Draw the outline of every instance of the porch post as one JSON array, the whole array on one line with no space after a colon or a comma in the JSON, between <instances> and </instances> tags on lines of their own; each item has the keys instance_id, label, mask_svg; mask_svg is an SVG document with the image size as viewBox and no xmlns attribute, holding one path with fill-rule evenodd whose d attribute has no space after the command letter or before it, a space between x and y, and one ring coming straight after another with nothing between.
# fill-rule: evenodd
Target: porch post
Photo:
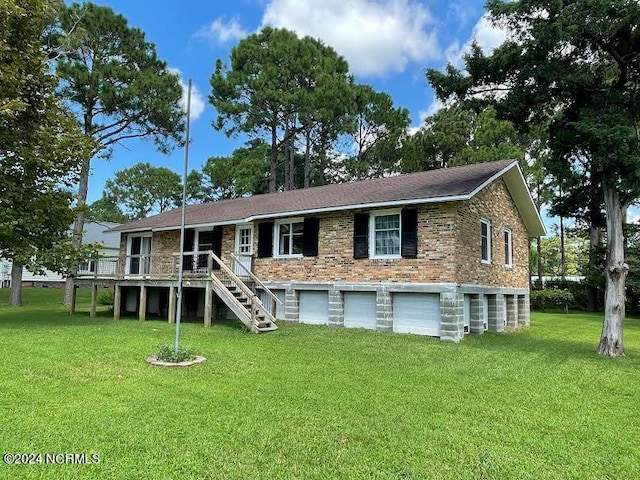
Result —
<instances>
[{"instance_id":1,"label":"porch post","mask_svg":"<svg viewBox=\"0 0 640 480\"><path fill-rule=\"evenodd\" d=\"M205 287L205 295L204 318L204 327L211 327L212 319L212 293L211 282L207 280ZM212 258L210 255L210 259Z\"/></svg>"},{"instance_id":2,"label":"porch post","mask_svg":"<svg viewBox=\"0 0 640 480\"><path fill-rule=\"evenodd\" d=\"M96 314L97 300L98 292L98 287L97 283L93 282L91 286L91 297L90 316L91 318L95 318Z\"/></svg>"},{"instance_id":3,"label":"porch post","mask_svg":"<svg viewBox=\"0 0 640 480\"><path fill-rule=\"evenodd\" d=\"M140 293L139 316L139 321L145 321L146 319L146 313L147 287L143 285L141 285L140 289Z\"/></svg>"},{"instance_id":4,"label":"porch post","mask_svg":"<svg viewBox=\"0 0 640 480\"><path fill-rule=\"evenodd\" d=\"M116 282L115 286L114 295L114 320L117 320L116 321L120 319L121 303L121 288Z\"/></svg>"},{"instance_id":5,"label":"porch post","mask_svg":"<svg viewBox=\"0 0 640 480\"><path fill-rule=\"evenodd\" d=\"M172 284L169 288L169 294L168 317L168 323L172 325L175 321L176 307L176 288Z\"/></svg>"}]
</instances>

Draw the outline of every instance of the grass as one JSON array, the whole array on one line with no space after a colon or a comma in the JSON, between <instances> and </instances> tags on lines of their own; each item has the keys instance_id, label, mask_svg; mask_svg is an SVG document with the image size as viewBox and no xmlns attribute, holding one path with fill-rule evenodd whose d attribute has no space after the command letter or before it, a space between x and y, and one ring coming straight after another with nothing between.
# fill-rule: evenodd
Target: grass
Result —
<instances>
[{"instance_id":1,"label":"grass","mask_svg":"<svg viewBox=\"0 0 640 480\"><path fill-rule=\"evenodd\" d=\"M79 314L70 317L58 303L61 293L53 290L25 290L25 308L0 307L0 453L14 452L99 454L99 465L6 465L0 462L0 478L74 479L78 478L133 479L511 479L640 479L640 320L628 319L625 329L626 358L604 359L594 354L601 326L599 317L585 314L532 314L532 327L515 333L469 336L457 346L424 337L302 325L282 325L278 331L260 336L244 333L238 324L223 321L206 330L198 323L184 323L182 341L208 358L206 363L183 369L152 367L143 361L159 344L171 342L174 330L163 321L111 320L108 310L90 320L87 292L79 294ZM0 291L0 305L6 305L7 291Z\"/></svg>"}]
</instances>

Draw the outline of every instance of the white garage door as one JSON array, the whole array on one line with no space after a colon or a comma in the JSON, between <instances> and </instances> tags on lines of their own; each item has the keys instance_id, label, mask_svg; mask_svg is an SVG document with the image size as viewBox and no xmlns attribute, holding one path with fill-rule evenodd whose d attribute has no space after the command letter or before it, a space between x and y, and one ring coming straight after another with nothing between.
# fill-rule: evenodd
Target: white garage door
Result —
<instances>
[{"instance_id":1,"label":"white garage door","mask_svg":"<svg viewBox=\"0 0 640 480\"><path fill-rule=\"evenodd\" d=\"M469 333L470 322L471 310L471 295L464 295L463 319L464 331L465 333Z\"/></svg>"},{"instance_id":2,"label":"white garage door","mask_svg":"<svg viewBox=\"0 0 640 480\"><path fill-rule=\"evenodd\" d=\"M344 326L350 328L359 328L376 329L376 292L344 292Z\"/></svg>"},{"instance_id":3,"label":"white garage door","mask_svg":"<svg viewBox=\"0 0 640 480\"><path fill-rule=\"evenodd\" d=\"M395 293L392 298L393 316L393 331L401 333L409 333L432 336L440 336L440 300L438 294L400 293Z\"/></svg>"},{"instance_id":4,"label":"white garage door","mask_svg":"<svg viewBox=\"0 0 640 480\"><path fill-rule=\"evenodd\" d=\"M328 323L329 310L328 293L325 291L301 291L299 294L299 320L301 323L316 324L321 324L323 325Z\"/></svg>"},{"instance_id":5,"label":"white garage door","mask_svg":"<svg viewBox=\"0 0 640 480\"><path fill-rule=\"evenodd\" d=\"M485 332L488 328L488 322L489 300L487 295L483 295L482 298L482 316L484 328Z\"/></svg>"}]
</instances>

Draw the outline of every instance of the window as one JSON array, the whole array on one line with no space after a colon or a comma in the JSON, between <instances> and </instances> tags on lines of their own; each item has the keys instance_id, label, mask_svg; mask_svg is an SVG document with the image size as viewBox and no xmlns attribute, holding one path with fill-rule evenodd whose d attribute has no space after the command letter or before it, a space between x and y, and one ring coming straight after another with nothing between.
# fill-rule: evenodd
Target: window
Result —
<instances>
[{"instance_id":1,"label":"window","mask_svg":"<svg viewBox=\"0 0 640 480\"><path fill-rule=\"evenodd\" d=\"M505 266L510 267L512 266L512 233L510 229L504 229L504 244L505 262Z\"/></svg>"},{"instance_id":2,"label":"window","mask_svg":"<svg viewBox=\"0 0 640 480\"><path fill-rule=\"evenodd\" d=\"M135 236L129 238L128 273L136 275L147 275L150 273L151 261L150 255L151 251L151 236Z\"/></svg>"},{"instance_id":3,"label":"window","mask_svg":"<svg viewBox=\"0 0 640 480\"><path fill-rule=\"evenodd\" d=\"M371 242L370 251L373 253L372 258L399 258L401 253L400 247L401 243L401 230L400 211L389 211L373 212L371 215Z\"/></svg>"},{"instance_id":4,"label":"window","mask_svg":"<svg viewBox=\"0 0 640 480\"><path fill-rule=\"evenodd\" d=\"M276 234L275 238L276 242L276 250L278 257L297 256L303 256L304 238L304 222L301 218L281 221L276 223Z\"/></svg>"},{"instance_id":5,"label":"window","mask_svg":"<svg viewBox=\"0 0 640 480\"><path fill-rule=\"evenodd\" d=\"M483 263L491 263L491 225L489 220L481 219L481 257Z\"/></svg>"},{"instance_id":6,"label":"window","mask_svg":"<svg viewBox=\"0 0 640 480\"><path fill-rule=\"evenodd\" d=\"M243 255L251 255L253 252L253 226L239 226L237 229L237 234L236 253Z\"/></svg>"},{"instance_id":7,"label":"window","mask_svg":"<svg viewBox=\"0 0 640 480\"><path fill-rule=\"evenodd\" d=\"M209 230L207 231L201 231L197 232L197 243L195 251L200 252L208 252L213 250L213 232ZM193 272L207 272L209 254L203 253L198 255L194 255L194 262L192 268Z\"/></svg>"}]
</instances>

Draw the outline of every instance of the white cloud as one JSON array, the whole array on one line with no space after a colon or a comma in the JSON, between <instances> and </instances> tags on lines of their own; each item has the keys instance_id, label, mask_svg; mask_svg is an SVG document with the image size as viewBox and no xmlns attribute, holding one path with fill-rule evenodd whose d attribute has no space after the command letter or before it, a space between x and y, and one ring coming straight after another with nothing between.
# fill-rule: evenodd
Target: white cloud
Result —
<instances>
[{"instance_id":1,"label":"white cloud","mask_svg":"<svg viewBox=\"0 0 640 480\"><path fill-rule=\"evenodd\" d=\"M211 24L202 27L196 32L195 37L204 38L214 43L223 44L236 41L246 37L249 33L240 24L237 18L233 18L226 22L221 18L216 18Z\"/></svg>"},{"instance_id":2,"label":"white cloud","mask_svg":"<svg viewBox=\"0 0 640 480\"><path fill-rule=\"evenodd\" d=\"M203 114L206 102L204 98L196 86L192 83L191 101L190 120L195 121ZM187 108L187 103L188 87L187 82L184 81L182 73L179 69L169 67L168 71L178 77L182 90L182 94L181 103L184 111L186 112Z\"/></svg>"},{"instance_id":3,"label":"white cloud","mask_svg":"<svg viewBox=\"0 0 640 480\"><path fill-rule=\"evenodd\" d=\"M380 76L389 73L404 71L411 62L422 63L439 56L433 18L425 6L419 2L410 0L330 0L316 1L294 0L270 0L263 15L262 24L292 30L301 36L308 35L315 38L319 38L347 59L352 73L368 76Z\"/></svg>"}]
</instances>

